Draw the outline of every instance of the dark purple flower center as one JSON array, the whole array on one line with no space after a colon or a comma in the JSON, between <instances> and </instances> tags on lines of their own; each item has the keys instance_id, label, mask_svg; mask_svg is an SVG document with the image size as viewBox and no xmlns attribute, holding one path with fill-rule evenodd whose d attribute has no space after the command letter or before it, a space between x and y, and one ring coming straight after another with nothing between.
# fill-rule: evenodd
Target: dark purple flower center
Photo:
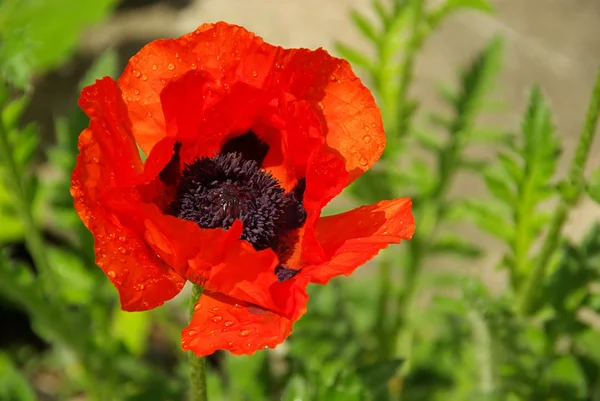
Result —
<instances>
[{"instance_id":1,"label":"dark purple flower center","mask_svg":"<svg viewBox=\"0 0 600 401\"><path fill-rule=\"evenodd\" d=\"M293 190L287 194L275 177L261 169L261 165L268 151L268 145L260 141L252 132L233 138L224 145L220 154L214 157L198 159L184 168L177 187L175 198L170 207L171 214L183 219L193 221L203 228L221 228L228 229L237 218L244 224L241 238L250 242L256 250L271 248L281 255L288 246L285 242L290 238L290 233L303 225L306 219L306 214L303 204L305 180L301 179ZM288 279L295 275L288 272L282 275L279 280ZM175 145L173 160L178 158L179 145ZM277 268L290 270L282 266Z\"/></svg>"}]
</instances>

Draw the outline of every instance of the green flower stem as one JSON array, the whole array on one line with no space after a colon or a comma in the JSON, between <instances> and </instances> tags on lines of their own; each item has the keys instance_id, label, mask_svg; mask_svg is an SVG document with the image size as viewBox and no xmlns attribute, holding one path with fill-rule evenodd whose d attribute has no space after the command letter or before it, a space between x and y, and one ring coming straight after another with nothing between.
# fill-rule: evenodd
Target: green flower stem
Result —
<instances>
[{"instance_id":1,"label":"green flower stem","mask_svg":"<svg viewBox=\"0 0 600 401\"><path fill-rule=\"evenodd\" d=\"M196 356L192 351L188 351L188 356L190 371L190 401L207 401L206 370L206 358ZM192 319L194 312L194 307L203 291L202 286L194 285L192 289L192 292L190 300L190 320Z\"/></svg>"},{"instance_id":2,"label":"green flower stem","mask_svg":"<svg viewBox=\"0 0 600 401\"><path fill-rule=\"evenodd\" d=\"M600 69L599 69L586 116L585 123L580 134L578 145L568 174L566 187L562 193L562 197L554 212L548 233L543 243L541 252L534 265L532 271L523 287L518 305L519 312L523 315L529 315L534 311L537 292L540 287L540 282L544 277L551 258L556 252L559 246L563 226L567 220L571 207L578 202L584 190L584 171L596 131L600 112Z\"/></svg>"},{"instance_id":3,"label":"green flower stem","mask_svg":"<svg viewBox=\"0 0 600 401\"><path fill-rule=\"evenodd\" d=\"M8 133L3 121L0 117L0 159L6 167L5 179L8 186L15 198L14 206L20 220L23 225L26 244L28 249L39 272L39 278L42 284L43 288L47 289L51 288L51 282L50 266L46 257L45 247L43 238L39 229L35 223L32 211L32 206L31 197L27 193L17 167L8 139Z\"/></svg>"}]
</instances>

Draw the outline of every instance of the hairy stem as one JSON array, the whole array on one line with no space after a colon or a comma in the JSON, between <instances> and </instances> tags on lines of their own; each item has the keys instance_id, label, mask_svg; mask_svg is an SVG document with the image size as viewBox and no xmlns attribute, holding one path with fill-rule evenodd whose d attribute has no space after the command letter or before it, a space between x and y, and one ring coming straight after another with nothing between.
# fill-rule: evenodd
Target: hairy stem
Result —
<instances>
[{"instance_id":1,"label":"hairy stem","mask_svg":"<svg viewBox=\"0 0 600 401\"><path fill-rule=\"evenodd\" d=\"M206 358L196 356L192 351L188 351L188 358L190 370L190 401L207 401L206 370ZM190 300L190 320L192 319L194 312L194 307L203 291L202 286L194 285L192 289L192 292Z\"/></svg>"}]
</instances>

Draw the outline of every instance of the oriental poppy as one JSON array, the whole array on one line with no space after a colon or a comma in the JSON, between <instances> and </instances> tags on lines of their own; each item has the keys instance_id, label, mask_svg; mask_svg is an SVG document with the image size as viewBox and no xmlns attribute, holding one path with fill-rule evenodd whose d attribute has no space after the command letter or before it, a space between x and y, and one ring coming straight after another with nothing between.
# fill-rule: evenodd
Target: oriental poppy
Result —
<instances>
[{"instance_id":1,"label":"oriental poppy","mask_svg":"<svg viewBox=\"0 0 600 401\"><path fill-rule=\"evenodd\" d=\"M90 119L89 127L80 134L78 160L71 180L75 209L95 239L96 261L118 290L123 310L138 311L155 308L179 293L187 279L204 288L189 326L182 331L182 347L202 356L223 348L235 354L246 354L281 343L292 331L292 324L305 312L307 300L306 288L309 283L324 284L336 275L348 275L388 245L411 237L414 227L409 198L384 201L334 216L320 217L322 208L381 157L385 140L380 113L370 92L354 74L346 61L330 56L325 50L275 48L242 27L221 23L203 25L194 32L175 39L153 41L133 56L117 82L107 77L84 89L78 102ZM142 163L138 147L148 156Z\"/></svg>"}]
</instances>

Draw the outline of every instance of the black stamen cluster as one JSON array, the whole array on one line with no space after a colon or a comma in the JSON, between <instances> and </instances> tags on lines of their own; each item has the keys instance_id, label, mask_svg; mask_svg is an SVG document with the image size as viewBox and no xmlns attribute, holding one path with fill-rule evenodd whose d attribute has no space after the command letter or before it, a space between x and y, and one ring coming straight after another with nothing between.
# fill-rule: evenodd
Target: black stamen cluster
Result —
<instances>
[{"instance_id":1,"label":"black stamen cluster","mask_svg":"<svg viewBox=\"0 0 600 401\"><path fill-rule=\"evenodd\" d=\"M307 218L303 205L303 198L305 185L303 180L287 194L278 181L270 174L263 171L255 156L246 160L243 153L229 149L212 158L202 158L185 167L180 178L175 198L171 205L171 213L180 218L196 222L202 228L220 228L228 229L237 218L244 224L241 238L248 241L258 250L269 248L276 250L280 245L280 240L288 232L302 226Z\"/></svg>"}]
</instances>

